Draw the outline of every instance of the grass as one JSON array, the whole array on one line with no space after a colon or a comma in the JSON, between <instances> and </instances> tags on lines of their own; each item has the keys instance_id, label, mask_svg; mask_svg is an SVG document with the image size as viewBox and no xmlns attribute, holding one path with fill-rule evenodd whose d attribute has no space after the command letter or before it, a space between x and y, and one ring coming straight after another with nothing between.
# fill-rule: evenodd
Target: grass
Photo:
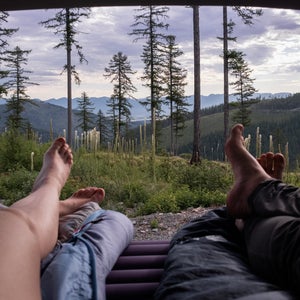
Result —
<instances>
[{"instance_id":1,"label":"grass","mask_svg":"<svg viewBox=\"0 0 300 300\"><path fill-rule=\"evenodd\" d=\"M231 184L231 178L228 174L228 166L224 164L211 162L204 160L199 166L191 166L187 159L176 157L157 157L155 165L156 173L156 181L153 180L150 156L146 153L140 156L101 151L90 153L84 149L80 149L74 152L74 164L69 178L61 194L62 199L70 196L74 191L87 186L96 186L105 188L106 196L103 207L124 212L130 209L134 215L156 212L175 212L190 207L202 205L207 206L214 204L224 205L226 192ZM39 145L25 142L21 144L18 154L19 163L11 164L9 168L5 168L5 160L9 160L9 154L0 158L0 196L5 204L9 205L28 194L42 164L43 153L49 145ZM34 168L31 172L30 154L34 149L35 154L34 159ZM18 150L16 145L14 154Z\"/></svg>"},{"instance_id":2,"label":"grass","mask_svg":"<svg viewBox=\"0 0 300 300\"><path fill-rule=\"evenodd\" d=\"M229 164L222 162L210 161L203 159L200 165L189 165L189 158L157 156L155 163L156 181L153 180L150 154L136 155L103 151L98 151L91 154L84 149L80 149L74 152L74 164L69 178L61 194L62 199L66 198L80 188L91 186L103 187L106 192L106 198L103 204L104 208L117 210L123 212L131 211L131 216L142 215L158 212L177 212L188 208L201 206L206 207L224 205L227 193L233 182L233 178ZM42 164L43 154L49 144L40 145L30 142L17 143L14 148L13 157L16 161L7 165L10 153L6 151L3 155L4 140L0 137L0 193L0 197L5 204L9 205L28 194ZM284 180L288 183L299 186L300 182L299 172L285 173ZM31 172L30 153L35 151L34 160L34 168Z\"/></svg>"}]
</instances>

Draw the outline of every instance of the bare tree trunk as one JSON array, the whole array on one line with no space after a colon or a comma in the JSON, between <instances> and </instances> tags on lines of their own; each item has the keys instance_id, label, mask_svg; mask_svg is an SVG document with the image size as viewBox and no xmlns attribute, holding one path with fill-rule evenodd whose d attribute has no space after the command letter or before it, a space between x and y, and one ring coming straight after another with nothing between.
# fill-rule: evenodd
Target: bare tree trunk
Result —
<instances>
[{"instance_id":1,"label":"bare tree trunk","mask_svg":"<svg viewBox=\"0 0 300 300\"><path fill-rule=\"evenodd\" d=\"M229 130L229 89L228 68L228 36L227 15L227 7L223 5L223 49L224 79L224 137L223 135L224 142L224 146L225 144L228 136ZM223 160L225 161L226 157L225 156L225 151L223 151Z\"/></svg>"},{"instance_id":2,"label":"bare tree trunk","mask_svg":"<svg viewBox=\"0 0 300 300\"><path fill-rule=\"evenodd\" d=\"M201 103L200 94L201 96L200 89L200 44L199 21L199 6L192 6L193 10L193 21L194 43L194 131L193 146L193 150L192 157L190 161L191 164L195 163L199 163L201 161L200 156L200 111Z\"/></svg>"},{"instance_id":3,"label":"bare tree trunk","mask_svg":"<svg viewBox=\"0 0 300 300\"><path fill-rule=\"evenodd\" d=\"M175 153L174 140L173 138L174 134L173 125L174 127L173 122L173 98L172 93L171 91L170 100L170 154L173 156ZM172 82L172 79L171 80Z\"/></svg>"},{"instance_id":4,"label":"bare tree trunk","mask_svg":"<svg viewBox=\"0 0 300 300\"><path fill-rule=\"evenodd\" d=\"M67 41L67 88L68 108L68 122L67 137L67 141L69 145L72 145L72 82L71 57L71 43L69 38L70 24L70 17L69 8L66 8L66 21Z\"/></svg>"}]
</instances>

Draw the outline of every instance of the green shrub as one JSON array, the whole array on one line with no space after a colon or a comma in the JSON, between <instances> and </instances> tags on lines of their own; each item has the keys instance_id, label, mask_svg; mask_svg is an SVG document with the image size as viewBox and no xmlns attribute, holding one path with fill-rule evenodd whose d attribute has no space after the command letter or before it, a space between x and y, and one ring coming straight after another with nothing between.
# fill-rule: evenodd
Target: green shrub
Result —
<instances>
[{"instance_id":1,"label":"green shrub","mask_svg":"<svg viewBox=\"0 0 300 300\"><path fill-rule=\"evenodd\" d=\"M121 195L121 199L122 197L123 201L127 207L133 208L138 204L144 203L148 200L150 196L145 189L143 183L141 182L132 182L134 183L130 183L124 184L123 189Z\"/></svg>"},{"instance_id":2,"label":"green shrub","mask_svg":"<svg viewBox=\"0 0 300 300\"><path fill-rule=\"evenodd\" d=\"M198 190L204 189L213 191L218 190L225 192L230 188L232 182L232 178L231 173L226 165L221 163L209 162L203 159L200 165L189 165L179 171L176 177L174 178L176 183L180 185L186 185L192 190Z\"/></svg>"},{"instance_id":3,"label":"green shrub","mask_svg":"<svg viewBox=\"0 0 300 300\"><path fill-rule=\"evenodd\" d=\"M190 207L194 207L197 206L198 198L198 193L189 189L188 186L183 186L179 188L177 187L175 191L174 190L174 194L176 201L177 206L182 210L186 209Z\"/></svg>"},{"instance_id":4,"label":"green shrub","mask_svg":"<svg viewBox=\"0 0 300 300\"><path fill-rule=\"evenodd\" d=\"M150 222L150 227L151 229L155 229L159 227L159 225L158 220L154 218L154 220L153 218Z\"/></svg>"},{"instance_id":5,"label":"green shrub","mask_svg":"<svg viewBox=\"0 0 300 300\"><path fill-rule=\"evenodd\" d=\"M156 169L156 173L158 180L162 180L167 182L169 183L174 182L174 180L182 170L183 169L190 167L190 165L183 159L176 157L163 157L158 160Z\"/></svg>"},{"instance_id":6,"label":"green shrub","mask_svg":"<svg viewBox=\"0 0 300 300\"><path fill-rule=\"evenodd\" d=\"M170 191L161 191L161 192L154 195L147 201L145 203L139 210L138 214L149 214L159 212L165 213L170 212L178 212L179 208L176 202L176 199L174 194Z\"/></svg>"},{"instance_id":7,"label":"green shrub","mask_svg":"<svg viewBox=\"0 0 300 300\"><path fill-rule=\"evenodd\" d=\"M4 176L0 176L0 197L4 200L4 204L8 206L12 205L16 201L26 196L31 192L33 183L36 176L36 172L31 172L23 168L16 170L7 172Z\"/></svg>"},{"instance_id":8,"label":"green shrub","mask_svg":"<svg viewBox=\"0 0 300 300\"><path fill-rule=\"evenodd\" d=\"M47 144L39 145L36 141L27 139L23 136L19 134L15 134L10 131L0 136L0 171L4 172L21 168L24 168L30 171L32 166L31 163L31 153L34 152L33 161L33 170L40 170L42 163L44 151L50 146Z\"/></svg>"},{"instance_id":9,"label":"green shrub","mask_svg":"<svg viewBox=\"0 0 300 300\"><path fill-rule=\"evenodd\" d=\"M194 206L195 207L201 206L205 207L209 207L225 205L226 201L226 198L227 194L217 190L212 190L214 191L204 189L199 191L198 198L199 199L195 201Z\"/></svg>"}]
</instances>

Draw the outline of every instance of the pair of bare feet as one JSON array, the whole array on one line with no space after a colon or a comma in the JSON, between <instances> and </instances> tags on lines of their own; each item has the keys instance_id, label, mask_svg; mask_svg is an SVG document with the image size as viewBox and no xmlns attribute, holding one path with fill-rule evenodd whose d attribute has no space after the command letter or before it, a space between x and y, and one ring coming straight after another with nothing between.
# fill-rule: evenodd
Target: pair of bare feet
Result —
<instances>
[{"instance_id":1,"label":"pair of bare feet","mask_svg":"<svg viewBox=\"0 0 300 300\"><path fill-rule=\"evenodd\" d=\"M66 142L64 138L57 138L44 155L43 165L39 174L34 183L32 191L34 191L38 189L46 183L50 181L52 185L57 188L59 195L61 190L69 176L73 161L73 157L72 152L69 146ZM79 190L66 199L59 202L59 217L71 214L79 209L83 205L88 202L95 202L99 204L103 201L105 194L104 189L95 187L87 187Z\"/></svg>"},{"instance_id":2,"label":"pair of bare feet","mask_svg":"<svg viewBox=\"0 0 300 300\"><path fill-rule=\"evenodd\" d=\"M260 158L256 159L248 152L244 146L243 127L241 124L237 124L232 128L230 136L227 141L225 147L225 151L230 163L231 163L235 181L233 187L227 196L227 206L229 214L237 218L245 218L251 214L251 210L248 204L248 198L259 184L265 181L273 178L282 180L284 168L285 168L285 160L282 154L274 154L270 152L261 156Z\"/></svg>"},{"instance_id":3,"label":"pair of bare feet","mask_svg":"<svg viewBox=\"0 0 300 300\"><path fill-rule=\"evenodd\" d=\"M243 218L249 216L251 212L247 199L258 185L264 181L273 178L282 179L283 172L285 165L284 157L280 154L267 153L263 155L257 160L244 148L243 125L237 124L232 128L230 136L225 146L225 151L232 167L235 179L234 185L227 197L227 205L229 213L233 216L239 218ZM59 195L70 173L73 162L73 157L72 152L69 146L63 138L58 138L47 151L44 156L43 166L33 186L33 192L48 185L57 190L58 195ZM59 211L61 217L74 212L87 202L92 201L100 203L104 199L105 193L103 189L94 187L91 187L77 191L69 198L60 202Z\"/></svg>"}]
</instances>

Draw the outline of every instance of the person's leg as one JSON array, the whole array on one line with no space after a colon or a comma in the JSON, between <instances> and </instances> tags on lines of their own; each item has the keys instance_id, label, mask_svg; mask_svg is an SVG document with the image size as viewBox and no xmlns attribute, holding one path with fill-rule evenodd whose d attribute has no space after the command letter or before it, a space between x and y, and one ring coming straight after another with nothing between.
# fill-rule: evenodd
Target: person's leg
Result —
<instances>
[{"instance_id":1,"label":"person's leg","mask_svg":"<svg viewBox=\"0 0 300 300\"><path fill-rule=\"evenodd\" d=\"M35 182L33 190L31 194L15 203L9 208L0 209L0 237L1 241L0 252L0 299L40 299L40 264L41 258L51 251L57 240L59 209L59 195L69 175L73 160L72 154L70 149L63 138L58 138L52 145L45 154L42 168Z\"/></svg>"},{"instance_id":2,"label":"person's leg","mask_svg":"<svg viewBox=\"0 0 300 300\"><path fill-rule=\"evenodd\" d=\"M132 222L124 214L110 210L104 210L99 222L94 222L83 235L84 239L86 239L92 247L95 255L95 261L98 290L98 299L105 299L105 281L108 274L111 270L121 254L131 241L133 237L134 230Z\"/></svg>"},{"instance_id":3,"label":"person's leg","mask_svg":"<svg viewBox=\"0 0 300 300\"><path fill-rule=\"evenodd\" d=\"M258 274L282 287L291 289L300 293L300 288L299 284L300 278L300 218L296 218L291 216L275 216L277 217L265 218L250 218L245 221L244 231L243 231L245 239L249 261L251 266Z\"/></svg>"},{"instance_id":4,"label":"person's leg","mask_svg":"<svg viewBox=\"0 0 300 300\"><path fill-rule=\"evenodd\" d=\"M295 290L299 290L298 283L300 279L300 211L299 207L300 197L299 189L294 187L287 186L279 181L273 180L269 176L260 165L246 150L243 145L242 133L243 127L240 125L235 125L232 130L231 135L226 145L226 153L231 163L235 179L235 183L233 189L228 193L227 203L229 212L233 215L246 217L245 222L244 234L250 263L255 271L281 284L285 287L291 287Z\"/></svg>"},{"instance_id":5,"label":"person's leg","mask_svg":"<svg viewBox=\"0 0 300 300\"><path fill-rule=\"evenodd\" d=\"M55 255L52 261L48 263L42 274L41 281L41 286L45 299L54 299L61 300L70 299L80 291L83 294L90 295L87 299L91 299L92 294L97 293L97 299L106 299L105 294L105 280L120 255L127 246L133 237L133 224L126 216L116 211L104 210L100 209L89 216L84 222L81 231L77 232L71 241L67 243L63 243Z\"/></svg>"},{"instance_id":6,"label":"person's leg","mask_svg":"<svg viewBox=\"0 0 300 300\"><path fill-rule=\"evenodd\" d=\"M233 170L234 178L234 186L228 194L227 197L227 204L228 212L234 217L242 218L248 216L252 213L251 208L248 203L248 197L252 194L259 184L260 184L273 178L265 172L263 168L251 154L247 150L244 146L244 140L242 135L243 131L243 125L237 124L232 128L230 136L225 145L225 152Z\"/></svg>"},{"instance_id":7,"label":"person's leg","mask_svg":"<svg viewBox=\"0 0 300 300\"><path fill-rule=\"evenodd\" d=\"M226 154L231 164L233 171L235 181L233 187L227 196L227 206L229 214L234 217L243 218L253 215L263 217L268 217L282 215L287 215L296 217L300 216L300 188L285 184L269 175L260 164L245 148L243 142L243 126L239 124L233 127L229 138L226 144L225 149Z\"/></svg>"},{"instance_id":8,"label":"person's leg","mask_svg":"<svg viewBox=\"0 0 300 300\"><path fill-rule=\"evenodd\" d=\"M89 188L81 189L76 192L70 197L67 199L59 202L60 206L59 231L58 229L58 240L61 242L65 242L69 240L72 236L74 232L80 228L85 219L95 211L100 209L99 204L103 201L105 196L105 192L103 188L87 187Z\"/></svg>"},{"instance_id":9,"label":"person's leg","mask_svg":"<svg viewBox=\"0 0 300 300\"><path fill-rule=\"evenodd\" d=\"M71 214L75 212L83 205L89 202L94 202L100 204L103 200L105 196L105 192L104 189L95 187L86 187L88 188L81 189L76 192L73 194L68 198L59 202L59 213L60 217L62 217Z\"/></svg>"},{"instance_id":10,"label":"person's leg","mask_svg":"<svg viewBox=\"0 0 300 300\"><path fill-rule=\"evenodd\" d=\"M280 153L275 154L271 152L270 152L262 154L259 158L257 158L258 163L262 166L266 173L275 179L282 180L283 178L283 174L285 167L285 160L284 156ZM242 219L236 219L235 223L237 227L240 231L242 231L244 227L244 220Z\"/></svg>"}]
</instances>

